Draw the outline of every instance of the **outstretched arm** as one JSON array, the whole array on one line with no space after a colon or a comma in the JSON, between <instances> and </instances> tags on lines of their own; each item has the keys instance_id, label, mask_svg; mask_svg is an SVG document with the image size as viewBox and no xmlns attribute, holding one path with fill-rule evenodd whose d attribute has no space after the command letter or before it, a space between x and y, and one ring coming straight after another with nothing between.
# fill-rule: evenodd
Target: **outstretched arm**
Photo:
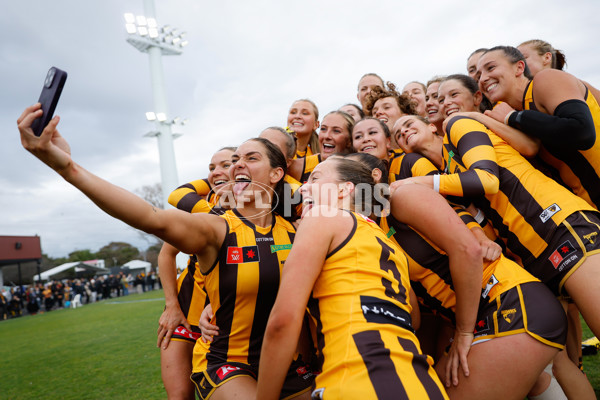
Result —
<instances>
[{"instance_id":1,"label":"outstretched arm","mask_svg":"<svg viewBox=\"0 0 600 400\"><path fill-rule=\"evenodd\" d=\"M133 227L154 235L170 243L184 252L191 254L204 252L207 247L212 248L215 255L225 233L225 224L219 217L205 214L191 215L179 210L161 210L151 205L136 195L106 181L86 170L72 160L69 145L56 129L59 122L59 117L54 117L43 131L40 137L35 136L31 128L32 122L43 114L39 103L25 109L17 121L23 147L62 176L65 180L77 188L105 212Z\"/></svg>"},{"instance_id":2,"label":"outstretched arm","mask_svg":"<svg viewBox=\"0 0 600 400\"><path fill-rule=\"evenodd\" d=\"M473 334L476 321L483 276L483 259L480 245L474 236L442 196L421 185L408 185L397 189L394 193L391 200L391 213L399 221L409 225L429 239L437 246L445 251L449 258L450 271L456 296L456 331L454 341L450 351L448 364L446 368L446 385L450 386L450 376L454 385L458 384L458 367L462 367L465 377L469 375L467 357L473 338Z\"/></svg>"}]
</instances>

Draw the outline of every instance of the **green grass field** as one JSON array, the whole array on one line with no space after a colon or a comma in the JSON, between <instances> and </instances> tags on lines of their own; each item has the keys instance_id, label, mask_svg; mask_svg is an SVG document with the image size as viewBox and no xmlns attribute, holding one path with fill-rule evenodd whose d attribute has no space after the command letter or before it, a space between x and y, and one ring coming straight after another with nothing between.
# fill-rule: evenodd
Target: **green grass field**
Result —
<instances>
[{"instance_id":1,"label":"green grass field","mask_svg":"<svg viewBox=\"0 0 600 400\"><path fill-rule=\"evenodd\" d=\"M160 355L156 343L157 323L164 305L163 292L159 290L107 300L74 309L65 309L0 322L0 358L1 362L0 399L30 399L37 398L60 399L161 399L166 398L160 375Z\"/></svg>"},{"instance_id":2,"label":"green grass field","mask_svg":"<svg viewBox=\"0 0 600 400\"><path fill-rule=\"evenodd\" d=\"M162 399L166 398L160 375L160 359L159 350L156 346L156 327L164 305L162 291L154 291L99 302L76 309L65 309L0 322L0 399L28 399L39 398L62 399ZM600 355L584 357L584 368L600 399ZM584 324L584 339L593 336Z\"/></svg>"}]
</instances>

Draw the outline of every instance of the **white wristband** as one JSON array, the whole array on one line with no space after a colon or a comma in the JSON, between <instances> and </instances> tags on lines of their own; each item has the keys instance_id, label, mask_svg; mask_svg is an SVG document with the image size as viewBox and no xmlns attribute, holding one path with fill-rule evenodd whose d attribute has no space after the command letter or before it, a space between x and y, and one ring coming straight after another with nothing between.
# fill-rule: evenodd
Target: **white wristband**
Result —
<instances>
[{"instance_id":1,"label":"white wristband","mask_svg":"<svg viewBox=\"0 0 600 400\"><path fill-rule=\"evenodd\" d=\"M433 176L433 189L437 192L439 193L440 183L440 175L438 174L434 175Z\"/></svg>"},{"instance_id":2,"label":"white wristband","mask_svg":"<svg viewBox=\"0 0 600 400\"><path fill-rule=\"evenodd\" d=\"M485 217L483 213L479 208L478 211L474 218L475 219L477 223L481 224L484 221Z\"/></svg>"},{"instance_id":3,"label":"white wristband","mask_svg":"<svg viewBox=\"0 0 600 400\"><path fill-rule=\"evenodd\" d=\"M504 122L505 125L509 125L509 119L512 114L516 112L516 110L512 110L512 111L508 113L505 117Z\"/></svg>"}]
</instances>

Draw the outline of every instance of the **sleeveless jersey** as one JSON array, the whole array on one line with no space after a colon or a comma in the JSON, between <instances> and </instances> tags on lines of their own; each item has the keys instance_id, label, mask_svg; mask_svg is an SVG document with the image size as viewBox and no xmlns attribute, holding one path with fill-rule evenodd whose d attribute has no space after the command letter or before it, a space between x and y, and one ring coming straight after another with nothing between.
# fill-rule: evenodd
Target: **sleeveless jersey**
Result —
<instances>
[{"instance_id":1,"label":"sleeveless jersey","mask_svg":"<svg viewBox=\"0 0 600 400\"><path fill-rule=\"evenodd\" d=\"M547 246L557 226L573 213L582 210L594 210L589 204L535 168L511 146L480 123L473 119L465 117L455 117L449 122L443 148L444 168L449 175L442 175L440 181L440 193L453 196L480 195L472 198L475 205L483 211L499 237L504 241L510 254L522 265L526 265L537 258ZM469 172L476 165L485 165L488 170L494 172L478 180L482 175ZM489 179L492 174L495 178Z\"/></svg>"},{"instance_id":2,"label":"sleeveless jersey","mask_svg":"<svg viewBox=\"0 0 600 400\"><path fill-rule=\"evenodd\" d=\"M302 185L302 184L291 176L286 174L284 177L284 180L288 185L291 191L289 194L291 201L289 205L295 207L297 217L300 216L302 212L302 198L300 192L298 191ZM288 195L288 193L285 194Z\"/></svg>"},{"instance_id":3,"label":"sleeveless jersey","mask_svg":"<svg viewBox=\"0 0 600 400\"><path fill-rule=\"evenodd\" d=\"M600 107L597 100L586 86L585 101L589 108L595 125L596 139L593 146L587 150L581 150L569 149L563 146L554 146L543 144L539 152L539 157L559 179L575 193L597 209L600 207L600 137ZM524 94L523 105L524 110L537 110L533 96L533 81L531 80ZM565 132L565 140L568 140L568 132Z\"/></svg>"},{"instance_id":4,"label":"sleeveless jersey","mask_svg":"<svg viewBox=\"0 0 600 400\"><path fill-rule=\"evenodd\" d=\"M409 226L396 220L393 216L390 215L380 220L380 225L408 257L411 285L420 302L444 317L455 323L456 299L450 270L449 259L445 253L426 238ZM480 308L492 301L505 292L522 283L539 281L524 269L503 255L493 262L484 261L482 265L483 273L481 288Z\"/></svg>"},{"instance_id":5,"label":"sleeveless jersey","mask_svg":"<svg viewBox=\"0 0 600 400\"><path fill-rule=\"evenodd\" d=\"M188 264L185 270L178 276L177 281L178 303L189 324L197 327L199 322L201 313L210 302L204 289L204 277L201 273L197 265L195 256L190 256L188 260Z\"/></svg>"},{"instance_id":6,"label":"sleeveless jersey","mask_svg":"<svg viewBox=\"0 0 600 400\"><path fill-rule=\"evenodd\" d=\"M310 175L310 174L318 164L322 161L320 153L319 154L313 155L308 156L304 158L304 161L303 172L301 176L300 181L301 183L305 183L307 182Z\"/></svg>"},{"instance_id":7,"label":"sleeveless jersey","mask_svg":"<svg viewBox=\"0 0 600 400\"><path fill-rule=\"evenodd\" d=\"M417 153L405 153L400 149L392 150L392 153L389 159L389 183L402 179L414 176L422 176L439 174L438 169L433 165L429 159Z\"/></svg>"},{"instance_id":8,"label":"sleeveless jersey","mask_svg":"<svg viewBox=\"0 0 600 400\"><path fill-rule=\"evenodd\" d=\"M432 360L421 353L410 323L410 306L408 298L410 288L406 258L395 244L388 239L376 223L359 214L351 213L354 223L354 228L344 242L328 254L321 271L315 283L309 304L309 311L316 321L318 345L322 359L322 373L317 376L315 392L320 393L323 399L412 398L444 398L444 390L431 366Z\"/></svg>"},{"instance_id":9,"label":"sleeveless jersey","mask_svg":"<svg viewBox=\"0 0 600 400\"><path fill-rule=\"evenodd\" d=\"M294 226L279 216L273 217L273 224L267 228L257 226L244 219L236 210L230 210L221 215L227 222L228 230L215 263L205 275L205 289L210 299L215 317L212 322L219 326L220 332L210 344L198 340L194 348L193 372L203 372L209 365L227 362L237 362L256 366L258 364L262 342L268 318L276 297L279 286L281 270L290 250L295 233Z\"/></svg>"},{"instance_id":10,"label":"sleeveless jersey","mask_svg":"<svg viewBox=\"0 0 600 400\"><path fill-rule=\"evenodd\" d=\"M299 158L303 158L308 157L314 155L314 154L309 144L306 151L301 151L297 150L294 159Z\"/></svg>"}]
</instances>

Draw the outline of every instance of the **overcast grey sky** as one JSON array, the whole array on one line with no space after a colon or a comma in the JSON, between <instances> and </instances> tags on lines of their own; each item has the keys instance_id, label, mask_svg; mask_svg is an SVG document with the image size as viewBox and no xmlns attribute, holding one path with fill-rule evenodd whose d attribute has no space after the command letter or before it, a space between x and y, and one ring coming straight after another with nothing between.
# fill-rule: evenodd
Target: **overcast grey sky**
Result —
<instances>
[{"instance_id":1,"label":"overcast grey sky","mask_svg":"<svg viewBox=\"0 0 600 400\"><path fill-rule=\"evenodd\" d=\"M288 107L297 98L309 98L316 102L322 115L348 102L355 102L357 81L365 72L375 72L400 86L412 80L426 81L435 75L465 72L466 58L475 48L518 44L533 37L546 40L566 53L569 73L600 87L600 29L595 19L600 13L600 1L506 1L502 2L460 1L405 2L396 0L381 0L371 5L363 1L240 1L155 0L158 23L183 29L190 43L181 56L162 57L171 116L190 118L183 135L174 144L180 183L205 177L210 156L218 147L238 144L270 125L285 126ZM142 137L153 128L143 114L153 108L148 58L126 42L123 13L143 14L143 0L30 0L4 2L0 16L0 107L0 127L3 139L0 154L0 235L40 235L43 252L53 257L65 256L72 251L84 249L95 251L112 241L127 241L143 250L148 246L136 231L102 213L89 200L21 148L15 121L25 107L36 102L48 67L53 65L68 71L69 77L56 113L62 117L59 129L71 144L74 159L87 169L129 190L160 182L157 140Z\"/></svg>"}]
</instances>

